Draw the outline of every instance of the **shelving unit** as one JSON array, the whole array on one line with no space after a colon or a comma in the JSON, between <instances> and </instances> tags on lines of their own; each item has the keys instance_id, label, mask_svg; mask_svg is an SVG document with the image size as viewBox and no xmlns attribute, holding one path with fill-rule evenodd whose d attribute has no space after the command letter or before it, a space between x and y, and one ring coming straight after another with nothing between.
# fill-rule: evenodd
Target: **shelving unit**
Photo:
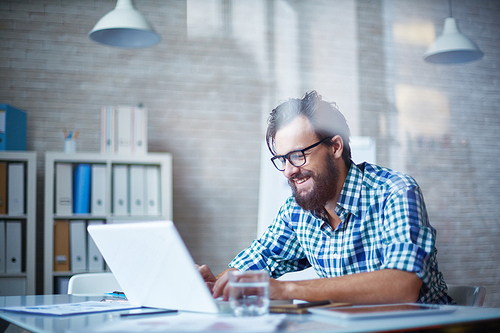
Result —
<instances>
[{"instance_id":1,"label":"shelving unit","mask_svg":"<svg viewBox=\"0 0 500 333\"><path fill-rule=\"evenodd\" d=\"M36 170L36 160L37 156L36 152L22 151L0 151L0 161L10 163L22 163L24 166L24 196L25 204L24 213L19 215L12 215L8 213L0 215L0 220L5 222L14 221L21 221L22 249L22 269L20 273L12 273L0 272L0 292L1 296L25 294L30 295L35 294L35 280L36 274L35 269L36 253L36 179L37 175Z\"/></svg>"},{"instance_id":2,"label":"shelving unit","mask_svg":"<svg viewBox=\"0 0 500 333\"><path fill-rule=\"evenodd\" d=\"M93 221L100 220L106 223L117 223L153 220L172 220L172 156L168 153L151 153L144 155L132 156L106 155L91 153L79 153L69 154L57 152L46 152L45 157L45 187L44 210L44 294L55 294L56 279L61 278L65 279L76 273L72 271L54 271L54 221L66 220L70 222L78 220ZM60 215L56 214L56 171L58 163L63 164L70 164L74 167L80 164L101 165L105 170L105 197L104 214L94 215L92 211L88 214L78 214ZM127 213L118 215L114 213L113 192L114 171L116 166L121 167L125 166L129 173L136 166L153 166L158 168L159 196L158 212L154 215L130 213L130 208Z\"/></svg>"}]
</instances>

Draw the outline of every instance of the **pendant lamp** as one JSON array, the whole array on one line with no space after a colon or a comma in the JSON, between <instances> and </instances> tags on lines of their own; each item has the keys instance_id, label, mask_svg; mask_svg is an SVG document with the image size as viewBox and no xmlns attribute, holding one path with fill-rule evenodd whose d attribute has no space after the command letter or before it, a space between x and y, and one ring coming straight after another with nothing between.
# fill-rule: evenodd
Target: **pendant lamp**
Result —
<instances>
[{"instance_id":1,"label":"pendant lamp","mask_svg":"<svg viewBox=\"0 0 500 333\"><path fill-rule=\"evenodd\" d=\"M449 1L450 17L445 19L443 32L426 51L423 57L426 62L440 64L448 64L463 63L473 61L482 58L484 54L471 40L459 32L456 21L452 16L451 7L451 0Z\"/></svg>"},{"instance_id":2,"label":"pendant lamp","mask_svg":"<svg viewBox=\"0 0 500 333\"><path fill-rule=\"evenodd\" d=\"M153 27L149 22L134 6L132 0L118 0L114 9L103 16L89 33L89 37L96 42L106 45L127 48L141 48L153 46L159 43L160 39L160 35L156 33Z\"/></svg>"}]
</instances>

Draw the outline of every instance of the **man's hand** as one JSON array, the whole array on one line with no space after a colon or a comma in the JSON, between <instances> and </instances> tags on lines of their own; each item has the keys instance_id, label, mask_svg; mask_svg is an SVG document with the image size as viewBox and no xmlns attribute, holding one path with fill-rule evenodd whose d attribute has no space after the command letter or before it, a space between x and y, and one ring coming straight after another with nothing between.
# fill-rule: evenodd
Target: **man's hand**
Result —
<instances>
[{"instance_id":1,"label":"man's hand","mask_svg":"<svg viewBox=\"0 0 500 333\"><path fill-rule=\"evenodd\" d=\"M195 268L196 267L203 278L205 282L211 293L213 293L213 288L215 283L217 279L216 278L210 269L207 265L199 265L195 264Z\"/></svg>"},{"instance_id":2,"label":"man's hand","mask_svg":"<svg viewBox=\"0 0 500 333\"><path fill-rule=\"evenodd\" d=\"M217 280L213 288L213 298L217 298L221 296L223 297L223 301L227 301L229 298L229 289L227 285L229 278L229 271L237 269L231 268L226 270L219 274L216 278Z\"/></svg>"}]
</instances>

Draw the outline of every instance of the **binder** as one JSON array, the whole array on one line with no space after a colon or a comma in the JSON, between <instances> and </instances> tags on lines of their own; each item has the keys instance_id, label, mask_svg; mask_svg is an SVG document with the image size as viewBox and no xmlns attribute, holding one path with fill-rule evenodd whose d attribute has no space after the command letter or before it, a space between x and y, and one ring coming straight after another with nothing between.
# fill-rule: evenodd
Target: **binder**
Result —
<instances>
[{"instance_id":1,"label":"binder","mask_svg":"<svg viewBox=\"0 0 500 333\"><path fill-rule=\"evenodd\" d=\"M88 272L99 272L104 270L104 262L101 254L92 238L87 234L88 267ZM103 224L105 221L99 220L88 221L88 225L99 224Z\"/></svg>"},{"instance_id":2,"label":"binder","mask_svg":"<svg viewBox=\"0 0 500 333\"><path fill-rule=\"evenodd\" d=\"M87 234L86 229L86 224L84 220L76 220L70 222L70 252L71 272L83 272L87 270L87 262L86 258L87 254L86 237Z\"/></svg>"},{"instance_id":3,"label":"binder","mask_svg":"<svg viewBox=\"0 0 500 333\"><path fill-rule=\"evenodd\" d=\"M25 184L24 163L8 163L8 179L7 192L8 190L7 199L8 206L7 211L8 215L12 215L16 216L24 214L24 192Z\"/></svg>"},{"instance_id":4,"label":"binder","mask_svg":"<svg viewBox=\"0 0 500 333\"><path fill-rule=\"evenodd\" d=\"M6 224L6 273L21 273L22 269L22 228L21 221L7 221Z\"/></svg>"},{"instance_id":5,"label":"binder","mask_svg":"<svg viewBox=\"0 0 500 333\"><path fill-rule=\"evenodd\" d=\"M116 149L117 154L132 154L132 135L133 131L132 122L132 114L133 108L131 107L120 106L115 108L116 116L116 122L117 126L116 131L117 136Z\"/></svg>"},{"instance_id":6,"label":"binder","mask_svg":"<svg viewBox=\"0 0 500 333\"><path fill-rule=\"evenodd\" d=\"M5 162L0 162L0 215L8 213L7 212L7 163Z\"/></svg>"},{"instance_id":7,"label":"binder","mask_svg":"<svg viewBox=\"0 0 500 333\"><path fill-rule=\"evenodd\" d=\"M55 210L57 215L72 215L73 211L72 186L72 164L68 163L56 163L56 204Z\"/></svg>"},{"instance_id":8,"label":"binder","mask_svg":"<svg viewBox=\"0 0 500 333\"><path fill-rule=\"evenodd\" d=\"M26 150L27 134L27 115L25 111L13 107L7 104L0 104L0 151L5 150Z\"/></svg>"},{"instance_id":9,"label":"binder","mask_svg":"<svg viewBox=\"0 0 500 333\"><path fill-rule=\"evenodd\" d=\"M146 205L146 215L151 216L156 216L160 215L160 194L159 171L159 166L154 166L149 165L145 167L145 183L146 190L145 188L146 198L145 197Z\"/></svg>"},{"instance_id":10,"label":"binder","mask_svg":"<svg viewBox=\"0 0 500 333\"><path fill-rule=\"evenodd\" d=\"M2 278L0 285L0 296L15 296L26 295L26 278L22 277L14 277L10 278ZM8 301L3 304L7 305ZM7 329L5 332L10 331Z\"/></svg>"},{"instance_id":11,"label":"binder","mask_svg":"<svg viewBox=\"0 0 500 333\"><path fill-rule=\"evenodd\" d=\"M90 180L91 168L90 164L78 164L74 169L74 174L73 179L74 183L73 190L73 214L89 214L90 200Z\"/></svg>"},{"instance_id":12,"label":"binder","mask_svg":"<svg viewBox=\"0 0 500 333\"><path fill-rule=\"evenodd\" d=\"M106 214L106 190L106 166L102 164L93 164L91 174L91 215L101 215L101 216Z\"/></svg>"},{"instance_id":13,"label":"binder","mask_svg":"<svg viewBox=\"0 0 500 333\"><path fill-rule=\"evenodd\" d=\"M145 192L144 186L145 180L145 170L143 165L131 165L130 168L130 215L135 216L145 215L145 204L144 206Z\"/></svg>"},{"instance_id":14,"label":"binder","mask_svg":"<svg viewBox=\"0 0 500 333\"><path fill-rule=\"evenodd\" d=\"M55 294L67 294L68 290L69 281L70 277L66 276L59 276L55 277Z\"/></svg>"},{"instance_id":15,"label":"binder","mask_svg":"<svg viewBox=\"0 0 500 333\"><path fill-rule=\"evenodd\" d=\"M135 108L134 107L133 120L133 130L134 128L133 137L133 153L140 155L146 154L148 149L147 146L148 145L147 138L147 112L146 108L140 106Z\"/></svg>"},{"instance_id":16,"label":"binder","mask_svg":"<svg viewBox=\"0 0 500 333\"><path fill-rule=\"evenodd\" d=\"M5 241L6 243L5 221L1 220L3 221L0 221L0 274L5 273L6 267L6 256L5 249L6 251L6 246Z\"/></svg>"},{"instance_id":17,"label":"binder","mask_svg":"<svg viewBox=\"0 0 500 333\"><path fill-rule=\"evenodd\" d=\"M54 258L53 271L70 271L70 249L69 226L69 222L66 220L55 220L54 223L54 235L53 233L54 241Z\"/></svg>"},{"instance_id":18,"label":"binder","mask_svg":"<svg viewBox=\"0 0 500 333\"><path fill-rule=\"evenodd\" d=\"M129 188L128 165L113 165L113 215L128 215L129 195Z\"/></svg>"},{"instance_id":19,"label":"binder","mask_svg":"<svg viewBox=\"0 0 500 333\"><path fill-rule=\"evenodd\" d=\"M115 154L115 135L116 137L115 129L116 125L115 112L115 108L111 106L101 107L101 154Z\"/></svg>"}]
</instances>

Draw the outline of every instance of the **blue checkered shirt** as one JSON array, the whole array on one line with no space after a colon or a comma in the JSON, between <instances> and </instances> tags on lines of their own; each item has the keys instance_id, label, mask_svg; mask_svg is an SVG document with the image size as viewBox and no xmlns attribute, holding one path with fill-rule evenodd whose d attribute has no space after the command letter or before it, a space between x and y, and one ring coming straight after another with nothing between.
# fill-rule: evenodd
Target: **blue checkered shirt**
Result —
<instances>
[{"instance_id":1,"label":"blue checkered shirt","mask_svg":"<svg viewBox=\"0 0 500 333\"><path fill-rule=\"evenodd\" d=\"M339 198L335 212L342 221L336 229L332 229L327 219L314 212L306 211L300 208L293 197L288 198L273 222L259 239L254 240L250 246L238 254L228 266L242 270L267 270L272 278L277 278L288 272L298 271L312 266L319 277L333 277L385 269L396 269L416 273L423 281L418 302L425 303L446 304L454 301L446 295L447 288L437 263L435 246L436 232L429 223L423 196L417 182L410 176L371 164L365 163L358 165L352 163Z\"/></svg>"}]
</instances>

